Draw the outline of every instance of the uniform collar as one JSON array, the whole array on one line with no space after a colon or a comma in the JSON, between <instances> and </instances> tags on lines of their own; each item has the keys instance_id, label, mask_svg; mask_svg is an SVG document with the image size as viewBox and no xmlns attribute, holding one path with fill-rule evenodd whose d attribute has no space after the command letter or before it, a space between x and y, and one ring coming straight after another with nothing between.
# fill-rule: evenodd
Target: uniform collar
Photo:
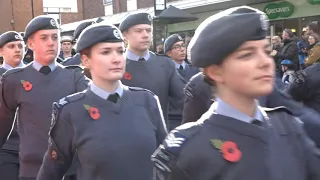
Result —
<instances>
[{"instance_id":1,"label":"uniform collar","mask_svg":"<svg viewBox=\"0 0 320 180\"><path fill-rule=\"evenodd\" d=\"M147 50L144 56L141 57L135 54L128 49L126 49L126 58L130 60L137 61L141 58L144 58L146 61L150 59L150 52Z\"/></svg>"},{"instance_id":2,"label":"uniform collar","mask_svg":"<svg viewBox=\"0 0 320 180\"><path fill-rule=\"evenodd\" d=\"M180 64L173 60L173 61L177 70L178 68L179 70L180 66L181 64L183 66L183 70L187 69L186 68L186 62L184 61Z\"/></svg>"},{"instance_id":3,"label":"uniform collar","mask_svg":"<svg viewBox=\"0 0 320 180\"><path fill-rule=\"evenodd\" d=\"M113 92L108 92L99 87L92 82L91 84L90 82L90 90L95 94L103 99L107 99L109 96L109 95L114 93L118 93L120 97L123 95L124 87L124 85L122 84L120 80L118 81L118 85L115 91Z\"/></svg>"},{"instance_id":4,"label":"uniform collar","mask_svg":"<svg viewBox=\"0 0 320 180\"><path fill-rule=\"evenodd\" d=\"M37 71L41 71L39 70L44 66L40 64L40 63L35 60L34 59L32 66L33 64L33 66ZM51 70L52 71L57 67L57 63L58 62L54 61L49 65L49 67Z\"/></svg>"},{"instance_id":5,"label":"uniform collar","mask_svg":"<svg viewBox=\"0 0 320 180\"><path fill-rule=\"evenodd\" d=\"M7 70L13 69L13 67L6 63L5 64L5 60L2 65L3 68ZM24 65L21 61L20 64L16 67L23 67Z\"/></svg>"},{"instance_id":6,"label":"uniform collar","mask_svg":"<svg viewBox=\"0 0 320 180\"><path fill-rule=\"evenodd\" d=\"M212 106L215 106L215 112L218 114L226 116L243 121L244 122L251 123L255 118L255 120L264 121L264 118L257 104L256 111L254 117L250 117L247 115L241 112L224 101L222 99L218 98L217 99L215 103L214 102Z\"/></svg>"}]
</instances>

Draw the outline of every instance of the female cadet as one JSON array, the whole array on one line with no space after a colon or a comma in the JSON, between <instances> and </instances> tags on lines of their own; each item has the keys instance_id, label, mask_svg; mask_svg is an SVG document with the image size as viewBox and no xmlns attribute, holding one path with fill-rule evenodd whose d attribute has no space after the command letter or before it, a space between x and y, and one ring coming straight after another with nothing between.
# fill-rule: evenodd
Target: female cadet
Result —
<instances>
[{"instance_id":1,"label":"female cadet","mask_svg":"<svg viewBox=\"0 0 320 180\"><path fill-rule=\"evenodd\" d=\"M59 103L54 103L53 109L52 126L50 133L49 148L44 158L42 166L37 178L39 180L61 180L71 163L74 153L77 152L79 163L79 167L77 173L79 180L107 179L118 180L126 180L130 179L139 180L148 180L152 179L152 164L150 157L160 143L162 142L166 135L165 125L158 99L153 93L144 89L124 86L120 81L124 74L126 62L124 55L124 45L121 32L114 25L96 24L85 29L80 36L76 51L80 52L83 64L90 69L93 81L88 89L83 92L69 96L60 100Z\"/></svg>"},{"instance_id":2,"label":"female cadet","mask_svg":"<svg viewBox=\"0 0 320 180\"><path fill-rule=\"evenodd\" d=\"M255 98L269 94L273 88L274 69L275 65L270 55L269 44L266 38L268 26L264 13L246 6L242 6L226 10L211 17L201 24L196 31L195 36L190 45L192 63L197 67L202 67L207 79L215 83L217 99L210 108L197 122L185 124L172 131L152 156L156 173L155 179L168 180L287 180L320 180L320 168L319 156L316 152L312 142L308 139L302 130L299 123L285 108L263 109L256 104ZM229 36L222 36L222 34L229 34ZM242 31L243 26L246 30Z\"/></svg>"}]
</instances>

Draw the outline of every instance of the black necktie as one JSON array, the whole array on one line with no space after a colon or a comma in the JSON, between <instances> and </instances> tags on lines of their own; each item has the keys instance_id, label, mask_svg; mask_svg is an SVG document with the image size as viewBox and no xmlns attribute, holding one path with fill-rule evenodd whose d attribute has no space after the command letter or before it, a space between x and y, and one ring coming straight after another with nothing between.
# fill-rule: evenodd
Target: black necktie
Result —
<instances>
[{"instance_id":1,"label":"black necktie","mask_svg":"<svg viewBox=\"0 0 320 180\"><path fill-rule=\"evenodd\" d=\"M147 61L142 57L137 61L142 61L140 62L145 61Z\"/></svg>"},{"instance_id":2,"label":"black necktie","mask_svg":"<svg viewBox=\"0 0 320 180\"><path fill-rule=\"evenodd\" d=\"M183 70L184 69L182 65L180 65L179 68L181 70Z\"/></svg>"},{"instance_id":3,"label":"black necktie","mask_svg":"<svg viewBox=\"0 0 320 180\"><path fill-rule=\"evenodd\" d=\"M119 94L117 93L113 93L115 94L110 94L108 98L106 99L111 102L116 103L119 98Z\"/></svg>"},{"instance_id":4,"label":"black necktie","mask_svg":"<svg viewBox=\"0 0 320 180\"><path fill-rule=\"evenodd\" d=\"M251 123L258 126L262 126L263 124L263 122L259 120L254 119L254 121L253 119Z\"/></svg>"},{"instance_id":5,"label":"black necktie","mask_svg":"<svg viewBox=\"0 0 320 180\"><path fill-rule=\"evenodd\" d=\"M42 68L38 71L41 73L45 75L48 75L51 71L50 67L48 66L45 66L41 67Z\"/></svg>"}]
</instances>

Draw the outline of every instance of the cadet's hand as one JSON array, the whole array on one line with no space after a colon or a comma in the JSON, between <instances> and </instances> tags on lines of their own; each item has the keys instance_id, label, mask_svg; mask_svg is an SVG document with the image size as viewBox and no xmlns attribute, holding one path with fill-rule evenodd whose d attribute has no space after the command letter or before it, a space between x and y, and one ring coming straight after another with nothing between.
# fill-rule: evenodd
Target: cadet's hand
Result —
<instances>
[{"instance_id":1,"label":"cadet's hand","mask_svg":"<svg viewBox=\"0 0 320 180\"><path fill-rule=\"evenodd\" d=\"M300 84L305 82L306 81L306 77L307 75L305 71L301 70L298 71L293 74L293 79L296 84Z\"/></svg>"}]
</instances>

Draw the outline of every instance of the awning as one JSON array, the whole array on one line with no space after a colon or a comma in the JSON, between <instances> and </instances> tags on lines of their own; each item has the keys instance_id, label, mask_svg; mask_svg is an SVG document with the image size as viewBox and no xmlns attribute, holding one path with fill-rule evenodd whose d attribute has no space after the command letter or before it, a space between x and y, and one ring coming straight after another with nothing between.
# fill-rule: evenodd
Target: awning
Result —
<instances>
[{"instance_id":1,"label":"awning","mask_svg":"<svg viewBox=\"0 0 320 180\"><path fill-rule=\"evenodd\" d=\"M168 24L180 23L182 22L193 21L198 19L199 18L187 12L173 6L169 6L168 8L161 12L158 16L154 17L154 20L158 20L163 21Z\"/></svg>"}]
</instances>

